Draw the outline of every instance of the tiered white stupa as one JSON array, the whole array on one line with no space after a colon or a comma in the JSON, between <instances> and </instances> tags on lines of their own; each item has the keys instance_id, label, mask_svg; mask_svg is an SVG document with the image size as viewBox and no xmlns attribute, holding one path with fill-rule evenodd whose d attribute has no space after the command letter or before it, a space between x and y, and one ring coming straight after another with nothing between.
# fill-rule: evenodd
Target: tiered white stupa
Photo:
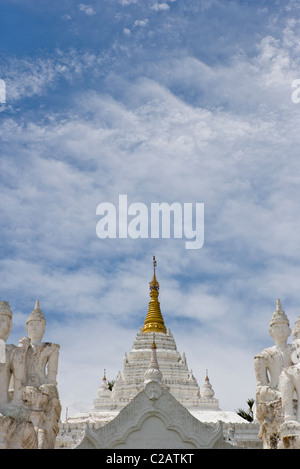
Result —
<instances>
[{"instance_id":1,"label":"tiered white stupa","mask_svg":"<svg viewBox=\"0 0 300 469\"><path fill-rule=\"evenodd\" d=\"M219 410L219 400L214 398L214 393L207 374L201 390L193 373L188 367L185 353L180 354L178 350L173 336L170 330L166 328L161 312L158 298L159 294L159 284L156 278L156 264L155 257L153 257L154 272L150 287L150 299L148 311L143 328L139 330L129 354L125 353L122 372L118 373L111 391L107 382L105 373L92 409L88 412L82 412L66 420L62 426L62 431L57 439L58 447L70 447L70 443L66 440L72 438L73 444L80 439L80 431L87 425L95 429L102 427L116 417L122 409L126 406L144 389L148 379L156 380L182 405L195 417L202 422L216 422L221 421L226 424L244 424L244 420L234 412Z\"/></svg>"},{"instance_id":2,"label":"tiered white stupa","mask_svg":"<svg viewBox=\"0 0 300 469\"><path fill-rule=\"evenodd\" d=\"M146 317L144 326L139 330L129 355L125 354L123 362L123 372L117 375L111 394L111 399L107 400L107 390L105 393L103 385L99 389L98 396L94 401L94 411L102 409L109 404L111 409L120 409L130 402L135 395L144 389L145 373L148 368L151 357L151 349L153 342L153 335L155 335L156 353L157 359L162 377L161 381L163 386L183 405L188 408L195 407L207 408L218 410L218 400L213 397L214 393L212 389L202 397L200 391L197 381L192 372L188 367L185 355L178 352L174 338L170 330L166 328L160 308L160 304L158 300L159 290L159 284L156 278L155 268L156 262L154 257L154 271L152 280L150 283L150 298L148 313Z\"/></svg>"}]
</instances>

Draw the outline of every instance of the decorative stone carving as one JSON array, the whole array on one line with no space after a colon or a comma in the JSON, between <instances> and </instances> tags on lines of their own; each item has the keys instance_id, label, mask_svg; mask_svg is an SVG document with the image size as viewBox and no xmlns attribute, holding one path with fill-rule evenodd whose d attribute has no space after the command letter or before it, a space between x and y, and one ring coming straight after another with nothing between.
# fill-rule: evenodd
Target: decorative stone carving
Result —
<instances>
[{"instance_id":1,"label":"decorative stone carving","mask_svg":"<svg viewBox=\"0 0 300 469\"><path fill-rule=\"evenodd\" d=\"M157 381L152 381L150 380L145 383L145 392L150 401L154 402L159 399L162 393L162 388L159 382Z\"/></svg>"},{"instance_id":2,"label":"decorative stone carving","mask_svg":"<svg viewBox=\"0 0 300 469\"><path fill-rule=\"evenodd\" d=\"M300 368L298 354L300 357L300 342L297 337L300 332L299 324L297 322L294 329L294 345L287 344L287 340L291 333L287 316L281 307L280 300L277 300L277 307L273 314L270 324L269 332L275 343L275 346L265 349L255 357L254 362L255 373L257 380L256 403L256 417L260 425L260 430L259 437L262 439L264 448L269 449L281 448L291 446L291 440L288 444L286 439L288 428L292 426L293 443L295 446L295 429L300 427L300 412L297 411L298 402L300 395Z\"/></svg>"},{"instance_id":3,"label":"decorative stone carving","mask_svg":"<svg viewBox=\"0 0 300 469\"><path fill-rule=\"evenodd\" d=\"M38 436L38 447L41 449L49 449L54 448L55 440L59 430L58 425L61 411L61 407L58 394L56 378L58 370L58 365L59 345L41 341L45 332L46 321L37 301L34 309L28 318L26 324L26 329L30 342L26 356L25 386L23 390L23 399L25 404L30 411L31 418Z\"/></svg>"},{"instance_id":4,"label":"decorative stone carving","mask_svg":"<svg viewBox=\"0 0 300 469\"><path fill-rule=\"evenodd\" d=\"M137 394L129 404L121 410L113 420L104 426L96 430L86 426L84 437L76 449L91 449L112 448L117 449L142 448L146 449L181 448L220 448L225 449L234 447L224 441L222 426L221 422L214 424L206 424L199 421L184 407L163 387L157 381L150 381L145 386L144 390Z\"/></svg>"},{"instance_id":5,"label":"decorative stone carving","mask_svg":"<svg viewBox=\"0 0 300 469\"><path fill-rule=\"evenodd\" d=\"M32 422L28 421L25 416L23 416L21 412L14 417L13 416L3 415L0 412L0 449L37 449L37 437L35 432L33 426Z\"/></svg>"},{"instance_id":6,"label":"decorative stone carving","mask_svg":"<svg viewBox=\"0 0 300 469\"><path fill-rule=\"evenodd\" d=\"M29 339L21 340L18 346L5 344L11 331L12 325L12 312L8 302L0 301L0 331L1 349L0 372L0 449L35 449L37 446L37 439L32 422L30 420L30 416L22 401L22 388L24 384L25 370L25 359L29 344ZM13 384L13 388L9 389L11 383Z\"/></svg>"}]
</instances>

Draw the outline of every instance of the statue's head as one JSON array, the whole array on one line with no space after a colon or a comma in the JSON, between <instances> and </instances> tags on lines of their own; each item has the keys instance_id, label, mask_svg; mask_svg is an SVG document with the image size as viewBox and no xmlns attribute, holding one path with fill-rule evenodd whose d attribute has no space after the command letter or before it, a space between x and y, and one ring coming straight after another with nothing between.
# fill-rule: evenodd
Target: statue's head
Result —
<instances>
[{"instance_id":1,"label":"statue's head","mask_svg":"<svg viewBox=\"0 0 300 469\"><path fill-rule=\"evenodd\" d=\"M4 301L0 301L0 339L2 339L5 343L8 338L10 334L12 327L12 312L8 302Z\"/></svg>"},{"instance_id":2,"label":"statue's head","mask_svg":"<svg viewBox=\"0 0 300 469\"><path fill-rule=\"evenodd\" d=\"M289 321L285 313L281 307L280 301L278 298L277 303L277 307L272 316L270 324L269 332L275 343L278 345L286 343L289 336L290 336L291 332Z\"/></svg>"},{"instance_id":3,"label":"statue's head","mask_svg":"<svg viewBox=\"0 0 300 469\"><path fill-rule=\"evenodd\" d=\"M33 343L39 343L42 339L45 332L46 322L43 314L39 307L39 302L37 299L36 303L35 308L27 319L25 328L27 332L28 337L30 338Z\"/></svg>"}]
</instances>

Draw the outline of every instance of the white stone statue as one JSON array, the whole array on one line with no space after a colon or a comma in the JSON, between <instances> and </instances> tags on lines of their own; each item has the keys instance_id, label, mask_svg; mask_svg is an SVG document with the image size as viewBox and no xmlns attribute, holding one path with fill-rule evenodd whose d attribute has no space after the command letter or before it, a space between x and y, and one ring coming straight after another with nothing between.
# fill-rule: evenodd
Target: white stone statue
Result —
<instances>
[{"instance_id":1,"label":"white stone statue","mask_svg":"<svg viewBox=\"0 0 300 469\"><path fill-rule=\"evenodd\" d=\"M279 385L279 378L283 370L293 364L291 358L294 347L286 342L291 333L289 321L281 306L280 300L278 299L276 308L271 319L269 331L270 336L274 339L275 345L265 349L255 356L254 363L254 367L257 381L256 400L256 417L260 424L260 438L262 439L264 448L277 448L279 437L279 428L283 420L281 401L281 391Z\"/></svg>"},{"instance_id":2,"label":"white stone statue","mask_svg":"<svg viewBox=\"0 0 300 469\"><path fill-rule=\"evenodd\" d=\"M7 302L1 301L0 316L0 412L10 402L9 389L10 380L13 373L12 360L13 352L16 346L12 345L6 345L6 341L8 338L11 331L12 325L12 312Z\"/></svg>"},{"instance_id":3,"label":"white stone statue","mask_svg":"<svg viewBox=\"0 0 300 469\"><path fill-rule=\"evenodd\" d=\"M282 310L279 298L277 301L277 307L273 314L270 324L269 333L275 342L274 346L265 349L255 356L254 363L257 385L258 398L264 401L271 401L280 397L279 382L279 377L283 369L292 364L291 356L293 349L292 345L287 344L288 337L290 336L291 332L289 321L284 311Z\"/></svg>"},{"instance_id":4,"label":"white stone statue","mask_svg":"<svg viewBox=\"0 0 300 469\"><path fill-rule=\"evenodd\" d=\"M39 301L37 300L35 307L26 322L26 330L31 342L26 358L26 374L25 385L38 387L44 384L50 384L57 385L56 379L58 371L59 345L47 342L41 342L45 332L46 322L43 314L39 307Z\"/></svg>"},{"instance_id":5,"label":"white stone statue","mask_svg":"<svg viewBox=\"0 0 300 469\"><path fill-rule=\"evenodd\" d=\"M295 323L295 325L293 331L293 335L295 340L300 339L300 315L299 315Z\"/></svg>"},{"instance_id":6,"label":"white stone statue","mask_svg":"<svg viewBox=\"0 0 300 469\"><path fill-rule=\"evenodd\" d=\"M37 440L33 425L29 419L29 414L22 401L22 391L24 383L25 371L25 359L30 340L26 338L20 341L19 346L5 344L11 331L12 325L12 312L8 302L0 301L0 449L35 449L37 446Z\"/></svg>"},{"instance_id":7,"label":"white stone statue","mask_svg":"<svg viewBox=\"0 0 300 469\"><path fill-rule=\"evenodd\" d=\"M298 422L300 429L300 407L298 404L296 409L294 409L293 400L294 402L294 392L296 400L299 402L300 398L300 338L294 341L296 349L296 354L294 355L297 360L294 365L290 366L283 370L280 377L280 387L282 395L282 405L284 413L284 418L285 422L290 421Z\"/></svg>"},{"instance_id":8,"label":"white stone statue","mask_svg":"<svg viewBox=\"0 0 300 469\"><path fill-rule=\"evenodd\" d=\"M283 448L293 449L300 449L300 315L296 322L293 332L294 339L293 341L295 348L294 352L292 354L292 359L294 364L284 369L280 376L280 388L282 396L282 405L284 422L281 427L280 430Z\"/></svg>"},{"instance_id":9,"label":"white stone statue","mask_svg":"<svg viewBox=\"0 0 300 469\"><path fill-rule=\"evenodd\" d=\"M26 329L30 343L26 356L26 365L23 395L23 400L30 411L31 419L35 427L38 437L38 446L42 449L50 449L54 447L56 436L59 430L58 423L60 418L61 408L58 393L56 380L58 369L59 345L47 342L41 342L45 332L46 322L43 314L39 306L39 301L37 301L34 309L28 318L26 324Z\"/></svg>"}]
</instances>

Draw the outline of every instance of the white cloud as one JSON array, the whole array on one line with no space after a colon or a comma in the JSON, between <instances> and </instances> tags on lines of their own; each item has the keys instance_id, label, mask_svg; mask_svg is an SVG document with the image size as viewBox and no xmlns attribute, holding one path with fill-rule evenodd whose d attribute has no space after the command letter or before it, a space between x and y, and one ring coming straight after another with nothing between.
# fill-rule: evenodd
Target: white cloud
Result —
<instances>
[{"instance_id":1,"label":"white cloud","mask_svg":"<svg viewBox=\"0 0 300 469\"><path fill-rule=\"evenodd\" d=\"M135 4L139 1L137 0L119 0L119 3L124 6L126 6L131 4Z\"/></svg>"},{"instance_id":2,"label":"white cloud","mask_svg":"<svg viewBox=\"0 0 300 469\"><path fill-rule=\"evenodd\" d=\"M64 14L62 17L63 20L68 21L72 19L71 15L67 14Z\"/></svg>"},{"instance_id":3,"label":"white cloud","mask_svg":"<svg viewBox=\"0 0 300 469\"><path fill-rule=\"evenodd\" d=\"M95 11L93 7L89 5L80 3L78 7L80 11L83 11L86 15L91 16L95 15L96 12Z\"/></svg>"},{"instance_id":4,"label":"white cloud","mask_svg":"<svg viewBox=\"0 0 300 469\"><path fill-rule=\"evenodd\" d=\"M156 11L165 11L170 9L170 7L167 3L163 2L164 3L156 3L150 8Z\"/></svg>"},{"instance_id":5,"label":"white cloud","mask_svg":"<svg viewBox=\"0 0 300 469\"><path fill-rule=\"evenodd\" d=\"M149 21L148 19L144 19L142 20L135 20L134 25L133 23L133 27L146 27L148 25Z\"/></svg>"},{"instance_id":6,"label":"white cloud","mask_svg":"<svg viewBox=\"0 0 300 469\"><path fill-rule=\"evenodd\" d=\"M59 80L63 79L70 83L82 76L83 73L91 69L91 67L100 66L103 59L101 55L96 56L94 53L78 53L78 51L71 49L64 53L58 49L52 56L34 59L24 58L18 60L14 58L9 59L3 68L3 72L6 78L7 103L12 106L12 111L17 101L28 97L45 95L55 87L57 86Z\"/></svg>"}]
</instances>

